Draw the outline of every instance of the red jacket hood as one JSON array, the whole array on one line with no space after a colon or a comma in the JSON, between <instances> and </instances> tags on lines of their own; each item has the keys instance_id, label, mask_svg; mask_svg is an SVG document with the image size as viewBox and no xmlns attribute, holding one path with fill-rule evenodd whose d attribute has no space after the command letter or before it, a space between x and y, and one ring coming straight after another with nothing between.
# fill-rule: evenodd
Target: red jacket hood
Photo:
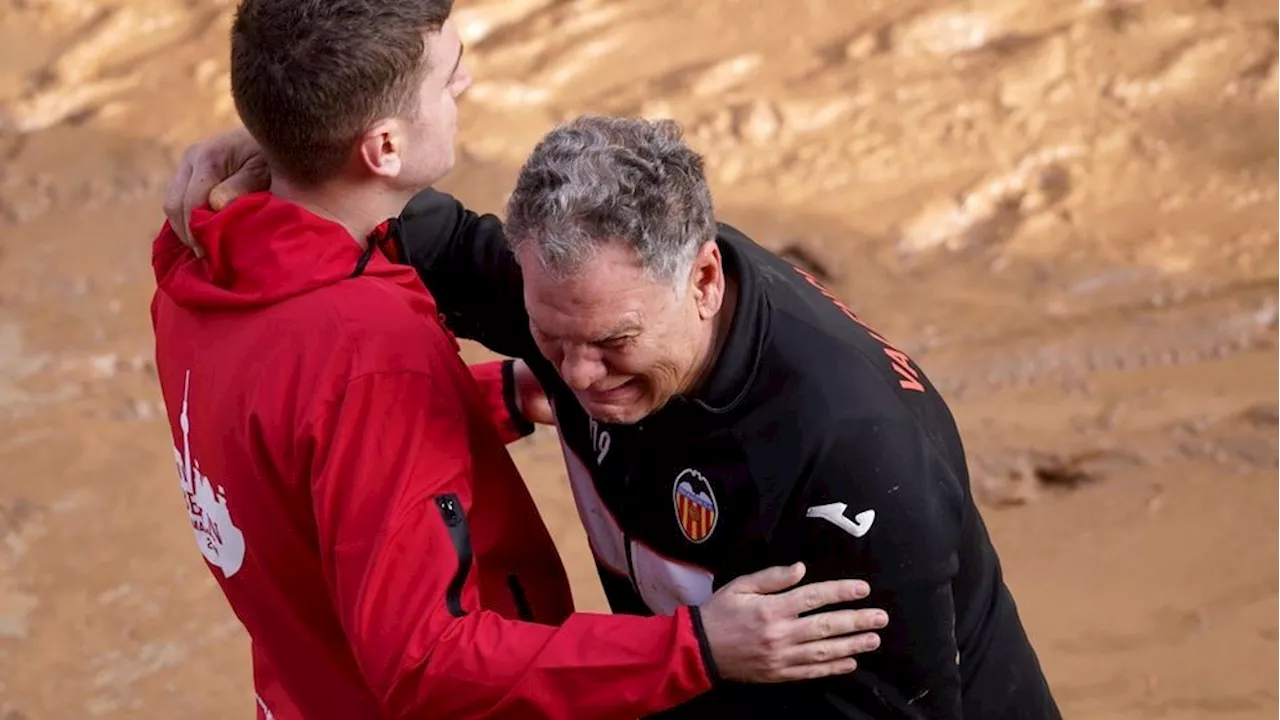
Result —
<instances>
[{"instance_id":1,"label":"red jacket hood","mask_svg":"<svg viewBox=\"0 0 1280 720\"><path fill-rule=\"evenodd\" d=\"M203 207L192 211L191 234L207 255L202 261L181 242L167 222L153 244L153 266L159 289L181 306L194 309L243 309L269 305L354 276L365 252L344 227L264 191L242 196L217 213ZM383 257L368 258L361 274L376 276L412 276L411 269L390 263ZM392 239L394 219L380 225L369 238L369 243L394 259L397 254Z\"/></svg>"}]
</instances>

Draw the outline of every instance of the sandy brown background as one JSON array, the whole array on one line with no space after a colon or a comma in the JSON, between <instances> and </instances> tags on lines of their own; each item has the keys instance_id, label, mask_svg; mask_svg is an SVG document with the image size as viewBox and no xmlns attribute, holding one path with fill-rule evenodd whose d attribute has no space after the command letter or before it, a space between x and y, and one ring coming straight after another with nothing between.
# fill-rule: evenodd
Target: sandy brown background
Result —
<instances>
[{"instance_id":1,"label":"sandy brown background","mask_svg":"<svg viewBox=\"0 0 1280 720\"><path fill-rule=\"evenodd\" d=\"M1270 0L974 0L685 0L459 0L458 16L477 83L462 105L461 166L446 186L477 207L498 210L520 160L550 125L584 111L676 116L707 155L721 216L817 271L851 305L915 357L952 401L966 437L978 492L1025 620L1065 712L1071 718L1276 718L1277 700L1277 8ZM151 363L149 240L160 223L159 195L186 143L236 123L228 94L226 43L232 0L0 0L0 720L97 717L247 718L253 710L245 636L210 579L186 524ZM604 608L552 438L544 433L513 448L561 545L582 608Z\"/></svg>"}]
</instances>

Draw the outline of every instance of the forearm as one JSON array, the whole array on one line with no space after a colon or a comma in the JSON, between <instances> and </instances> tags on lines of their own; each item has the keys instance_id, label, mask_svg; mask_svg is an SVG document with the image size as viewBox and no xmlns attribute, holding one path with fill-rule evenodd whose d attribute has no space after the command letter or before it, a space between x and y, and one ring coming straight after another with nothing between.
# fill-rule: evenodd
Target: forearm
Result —
<instances>
[{"instance_id":1,"label":"forearm","mask_svg":"<svg viewBox=\"0 0 1280 720\"><path fill-rule=\"evenodd\" d=\"M471 212L450 195L427 189L414 197L401 215L399 233L403 260L415 269L435 299L450 329L458 336L476 341L493 351L511 357L527 358L537 354L529 329L523 299L522 281L519 266L507 245L501 220L494 215Z\"/></svg>"},{"instance_id":2,"label":"forearm","mask_svg":"<svg viewBox=\"0 0 1280 720\"><path fill-rule=\"evenodd\" d=\"M509 620L490 612L471 613L452 620L417 650L424 661L397 678L385 691L385 709L395 716L445 718L608 718L631 719L655 713L691 699L711 687L688 610L681 610L676 616L647 618L576 613L559 628Z\"/></svg>"}]
</instances>

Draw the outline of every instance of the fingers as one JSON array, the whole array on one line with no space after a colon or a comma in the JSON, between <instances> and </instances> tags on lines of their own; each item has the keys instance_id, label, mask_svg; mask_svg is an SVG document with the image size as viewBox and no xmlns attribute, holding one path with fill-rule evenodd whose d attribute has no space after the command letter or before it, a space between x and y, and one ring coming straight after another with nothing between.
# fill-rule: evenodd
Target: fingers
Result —
<instances>
[{"instance_id":1,"label":"fingers","mask_svg":"<svg viewBox=\"0 0 1280 720\"><path fill-rule=\"evenodd\" d=\"M790 566L776 566L764 569L738 578L727 584L725 589L731 588L734 593L768 594L777 592L793 586L803 578L805 571L804 563L797 563Z\"/></svg>"},{"instance_id":2,"label":"fingers","mask_svg":"<svg viewBox=\"0 0 1280 720\"><path fill-rule=\"evenodd\" d=\"M803 667L807 665L828 665L841 660L850 660L854 656L864 652L871 652L880 646L879 636L875 633L864 633L857 635L849 635L843 638L831 638L816 642L802 644L787 652L783 659L783 665L790 667Z\"/></svg>"},{"instance_id":3,"label":"fingers","mask_svg":"<svg viewBox=\"0 0 1280 720\"><path fill-rule=\"evenodd\" d=\"M795 616L821 608L825 606L858 600L866 597L870 592L870 587L866 582L858 580L833 580L809 584L792 590L777 597L780 612L790 616Z\"/></svg>"},{"instance_id":4,"label":"fingers","mask_svg":"<svg viewBox=\"0 0 1280 720\"><path fill-rule=\"evenodd\" d=\"M178 237L199 256L205 255L190 232L190 220L193 211L208 202L213 210L219 210L240 195L267 189L270 184L269 169L254 140L243 128L231 131L189 147L184 153L176 174L167 189L163 207L166 216Z\"/></svg>"},{"instance_id":5,"label":"fingers","mask_svg":"<svg viewBox=\"0 0 1280 720\"><path fill-rule=\"evenodd\" d=\"M845 657L839 659L819 664L812 664L787 667L778 671L776 677L769 680L773 682L785 682L809 680L851 673L857 669L857 663L853 658Z\"/></svg>"},{"instance_id":6,"label":"fingers","mask_svg":"<svg viewBox=\"0 0 1280 720\"><path fill-rule=\"evenodd\" d=\"M207 202L211 189L222 179L207 157L201 157L196 164L186 187L183 199L183 220L187 229L187 235L186 244L201 255L200 250L190 235L190 221L192 213L195 209L204 205Z\"/></svg>"},{"instance_id":7,"label":"fingers","mask_svg":"<svg viewBox=\"0 0 1280 720\"><path fill-rule=\"evenodd\" d=\"M888 620L887 612L877 609L861 609L857 610L839 610L801 618L795 621L790 630L789 639L800 644L879 629L886 627Z\"/></svg>"},{"instance_id":8,"label":"fingers","mask_svg":"<svg viewBox=\"0 0 1280 720\"><path fill-rule=\"evenodd\" d=\"M189 232L184 209L184 196L195 166L191 163L191 149L189 148L184 154L175 177L170 183L167 189L163 205L165 215L173 229L184 243L188 243Z\"/></svg>"}]
</instances>

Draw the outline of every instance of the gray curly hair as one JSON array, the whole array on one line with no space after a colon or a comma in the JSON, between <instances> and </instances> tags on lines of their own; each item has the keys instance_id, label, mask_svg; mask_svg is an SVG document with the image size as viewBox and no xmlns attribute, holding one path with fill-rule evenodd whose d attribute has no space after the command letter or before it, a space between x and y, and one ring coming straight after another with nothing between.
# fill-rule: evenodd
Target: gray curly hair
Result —
<instances>
[{"instance_id":1,"label":"gray curly hair","mask_svg":"<svg viewBox=\"0 0 1280 720\"><path fill-rule=\"evenodd\" d=\"M634 249L651 279L674 284L688 273L699 246L715 238L716 226L710 189L704 174L702 158L683 141L681 128L675 121L587 116L557 127L540 141L523 167L507 206L506 234L512 250L517 252L528 242L536 243L537 255L545 269L562 279L581 269L602 246L616 241Z\"/></svg>"}]
</instances>

